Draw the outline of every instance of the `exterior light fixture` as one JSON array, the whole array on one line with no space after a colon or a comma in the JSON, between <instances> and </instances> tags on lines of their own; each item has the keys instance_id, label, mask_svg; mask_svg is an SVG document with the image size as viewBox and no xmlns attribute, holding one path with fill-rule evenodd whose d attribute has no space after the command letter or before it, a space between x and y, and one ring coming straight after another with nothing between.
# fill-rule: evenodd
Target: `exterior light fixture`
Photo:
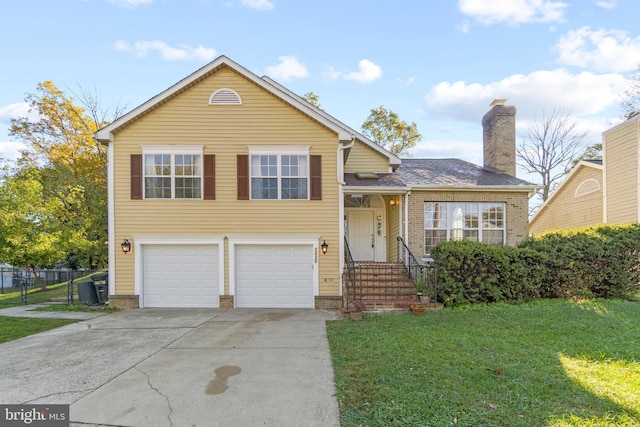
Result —
<instances>
[{"instance_id":1,"label":"exterior light fixture","mask_svg":"<svg viewBox=\"0 0 640 427\"><path fill-rule=\"evenodd\" d=\"M398 206L399 204L399 200L394 198L392 200L391 198L389 202L390 206Z\"/></svg>"},{"instance_id":2,"label":"exterior light fixture","mask_svg":"<svg viewBox=\"0 0 640 427\"><path fill-rule=\"evenodd\" d=\"M126 254L130 252L131 252L132 247L131 242L127 239L125 239L123 243L121 245L122 251Z\"/></svg>"},{"instance_id":3,"label":"exterior light fixture","mask_svg":"<svg viewBox=\"0 0 640 427\"><path fill-rule=\"evenodd\" d=\"M321 250L324 255L325 253L326 255L327 251L329 245L326 242L326 240L325 239L321 245Z\"/></svg>"}]
</instances>

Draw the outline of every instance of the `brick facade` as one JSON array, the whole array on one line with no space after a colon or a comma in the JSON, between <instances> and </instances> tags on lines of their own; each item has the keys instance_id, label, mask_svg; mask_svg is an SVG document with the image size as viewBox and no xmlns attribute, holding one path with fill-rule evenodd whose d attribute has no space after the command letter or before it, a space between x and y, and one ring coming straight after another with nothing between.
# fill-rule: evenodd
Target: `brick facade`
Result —
<instances>
[{"instance_id":1,"label":"brick facade","mask_svg":"<svg viewBox=\"0 0 640 427\"><path fill-rule=\"evenodd\" d=\"M528 193L503 192L453 191L449 192L437 191L412 191L409 200L409 225L409 235L408 248L417 256L424 256L424 202L473 202L506 203L506 232L507 244L513 246L528 237Z\"/></svg>"}]
</instances>

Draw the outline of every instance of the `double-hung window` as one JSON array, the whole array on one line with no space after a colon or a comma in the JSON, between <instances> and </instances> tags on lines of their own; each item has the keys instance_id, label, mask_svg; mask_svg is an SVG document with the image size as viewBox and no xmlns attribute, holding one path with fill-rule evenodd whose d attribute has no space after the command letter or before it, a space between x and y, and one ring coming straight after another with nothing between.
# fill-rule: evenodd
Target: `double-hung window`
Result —
<instances>
[{"instance_id":1,"label":"double-hung window","mask_svg":"<svg viewBox=\"0 0 640 427\"><path fill-rule=\"evenodd\" d=\"M475 203L453 202L424 202L425 253L430 253L431 249L441 242L451 240L469 240L493 244L505 244L506 238L505 215L506 203Z\"/></svg>"},{"instance_id":2,"label":"double-hung window","mask_svg":"<svg viewBox=\"0 0 640 427\"><path fill-rule=\"evenodd\" d=\"M143 156L144 186L144 199L202 199L202 191L203 168L202 161L202 149L176 148L175 150L163 149L145 149Z\"/></svg>"},{"instance_id":3,"label":"double-hung window","mask_svg":"<svg viewBox=\"0 0 640 427\"><path fill-rule=\"evenodd\" d=\"M251 199L294 199L309 200L309 156L306 150L305 152L254 152L250 153Z\"/></svg>"}]
</instances>

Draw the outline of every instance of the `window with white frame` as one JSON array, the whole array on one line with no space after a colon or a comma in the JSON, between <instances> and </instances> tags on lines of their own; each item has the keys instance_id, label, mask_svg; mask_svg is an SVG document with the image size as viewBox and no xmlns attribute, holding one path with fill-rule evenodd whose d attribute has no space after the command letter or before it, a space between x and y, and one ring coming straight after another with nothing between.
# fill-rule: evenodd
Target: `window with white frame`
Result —
<instances>
[{"instance_id":1,"label":"window with white frame","mask_svg":"<svg viewBox=\"0 0 640 427\"><path fill-rule=\"evenodd\" d=\"M262 153L252 152L250 156L251 192L251 199L296 199L309 200L309 154L268 152Z\"/></svg>"},{"instance_id":2,"label":"window with white frame","mask_svg":"<svg viewBox=\"0 0 640 427\"><path fill-rule=\"evenodd\" d=\"M506 241L505 212L506 207L505 203L476 203L454 202L424 202L425 253L430 253L431 249L440 242L452 240L469 240L486 243L503 245Z\"/></svg>"},{"instance_id":3,"label":"window with white frame","mask_svg":"<svg viewBox=\"0 0 640 427\"><path fill-rule=\"evenodd\" d=\"M144 198L149 199L165 198L170 199L202 199L202 150L176 149L175 150L165 149L144 149Z\"/></svg>"}]
</instances>

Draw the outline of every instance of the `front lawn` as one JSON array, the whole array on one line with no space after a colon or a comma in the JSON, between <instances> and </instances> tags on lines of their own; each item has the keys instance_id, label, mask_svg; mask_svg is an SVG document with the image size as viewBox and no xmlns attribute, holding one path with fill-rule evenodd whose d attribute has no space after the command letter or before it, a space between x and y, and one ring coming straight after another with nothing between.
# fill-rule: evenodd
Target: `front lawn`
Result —
<instances>
[{"instance_id":1,"label":"front lawn","mask_svg":"<svg viewBox=\"0 0 640 427\"><path fill-rule=\"evenodd\" d=\"M521 305L496 304L471 306L426 313L420 317L410 314L398 316L371 315L360 321L346 320L331 322L327 326L343 426L618 426L640 426L640 303L615 300L600 300L577 302L562 300L545 300Z\"/></svg>"},{"instance_id":2,"label":"front lawn","mask_svg":"<svg viewBox=\"0 0 640 427\"><path fill-rule=\"evenodd\" d=\"M77 320L67 319L50 319L30 318L12 317L0 316L0 344L9 341L66 325L77 322Z\"/></svg>"}]
</instances>

